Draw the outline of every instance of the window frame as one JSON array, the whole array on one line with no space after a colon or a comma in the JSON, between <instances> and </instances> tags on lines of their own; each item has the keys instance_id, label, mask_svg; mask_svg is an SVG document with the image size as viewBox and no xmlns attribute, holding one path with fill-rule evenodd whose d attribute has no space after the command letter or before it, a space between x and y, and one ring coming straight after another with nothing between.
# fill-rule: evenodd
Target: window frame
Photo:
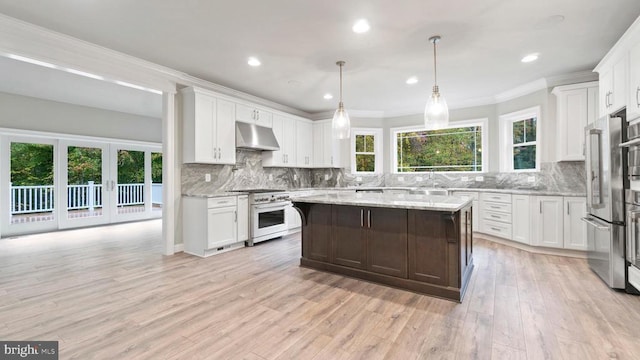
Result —
<instances>
[{"instance_id":1,"label":"window frame","mask_svg":"<svg viewBox=\"0 0 640 360\"><path fill-rule=\"evenodd\" d=\"M390 145L391 150L390 173L393 174L422 174L429 173L432 171L400 172L398 171L397 138L397 134L400 132L427 131L457 128L475 126L479 126L482 128L481 133L482 149L481 153L482 159L481 171L433 171L436 172L451 174L481 174L487 172L489 167L488 161L489 127L488 118L480 118L478 119L474 119L450 122L447 127L436 129L430 127L420 126L410 126L390 128Z\"/></svg>"},{"instance_id":2,"label":"window frame","mask_svg":"<svg viewBox=\"0 0 640 360\"><path fill-rule=\"evenodd\" d=\"M351 173L353 174L362 175L383 174L383 146L382 142L383 132L383 128L351 128L350 144L350 155ZM374 154L375 158L374 171L370 172L357 171L356 160L356 135L374 135Z\"/></svg>"},{"instance_id":3,"label":"window frame","mask_svg":"<svg viewBox=\"0 0 640 360\"><path fill-rule=\"evenodd\" d=\"M499 137L500 155L500 170L503 172L514 172L518 173L535 172L540 171L541 153L541 109L540 105L505 114L499 116L499 121L500 133ZM527 146L536 145L535 168L529 169L514 169L513 156L513 151L514 147L513 140L513 123L520 121L529 119L535 117L536 119L536 140L519 144L519 146Z\"/></svg>"}]
</instances>

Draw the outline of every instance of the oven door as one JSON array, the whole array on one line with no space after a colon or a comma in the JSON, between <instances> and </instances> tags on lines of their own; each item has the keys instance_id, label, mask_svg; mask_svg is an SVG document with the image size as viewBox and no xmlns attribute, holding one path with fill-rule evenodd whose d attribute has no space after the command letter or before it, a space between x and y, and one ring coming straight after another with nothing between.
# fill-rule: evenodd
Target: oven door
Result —
<instances>
[{"instance_id":1,"label":"oven door","mask_svg":"<svg viewBox=\"0 0 640 360\"><path fill-rule=\"evenodd\" d=\"M288 202L282 202L278 203L252 205L252 214L251 237L256 241L266 240L269 236L273 235L273 237L281 236L282 234L287 232L288 228L285 212Z\"/></svg>"},{"instance_id":2,"label":"oven door","mask_svg":"<svg viewBox=\"0 0 640 360\"><path fill-rule=\"evenodd\" d=\"M629 208L627 212L627 244L626 259L630 264L640 268L640 256L639 252L640 248L639 240L640 232L640 206L629 205Z\"/></svg>"}]
</instances>

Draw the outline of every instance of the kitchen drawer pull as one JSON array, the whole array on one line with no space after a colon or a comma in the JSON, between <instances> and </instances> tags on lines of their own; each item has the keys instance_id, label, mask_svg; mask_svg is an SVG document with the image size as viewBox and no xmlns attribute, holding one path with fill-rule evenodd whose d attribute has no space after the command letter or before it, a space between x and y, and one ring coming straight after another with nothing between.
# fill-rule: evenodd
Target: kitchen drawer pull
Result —
<instances>
[{"instance_id":1,"label":"kitchen drawer pull","mask_svg":"<svg viewBox=\"0 0 640 360\"><path fill-rule=\"evenodd\" d=\"M491 216L491 217L500 219L501 217L500 216L492 215Z\"/></svg>"},{"instance_id":2,"label":"kitchen drawer pull","mask_svg":"<svg viewBox=\"0 0 640 360\"><path fill-rule=\"evenodd\" d=\"M364 227L364 211L365 210L361 209L361 227Z\"/></svg>"},{"instance_id":3,"label":"kitchen drawer pull","mask_svg":"<svg viewBox=\"0 0 640 360\"><path fill-rule=\"evenodd\" d=\"M502 231L502 229L493 227L491 227L492 230L497 231Z\"/></svg>"},{"instance_id":4,"label":"kitchen drawer pull","mask_svg":"<svg viewBox=\"0 0 640 360\"><path fill-rule=\"evenodd\" d=\"M501 209L501 207L497 206L489 206L493 209Z\"/></svg>"},{"instance_id":5,"label":"kitchen drawer pull","mask_svg":"<svg viewBox=\"0 0 640 360\"><path fill-rule=\"evenodd\" d=\"M640 107L640 99L639 94L640 96L640 86L638 86L636 92L636 98L637 106Z\"/></svg>"}]
</instances>

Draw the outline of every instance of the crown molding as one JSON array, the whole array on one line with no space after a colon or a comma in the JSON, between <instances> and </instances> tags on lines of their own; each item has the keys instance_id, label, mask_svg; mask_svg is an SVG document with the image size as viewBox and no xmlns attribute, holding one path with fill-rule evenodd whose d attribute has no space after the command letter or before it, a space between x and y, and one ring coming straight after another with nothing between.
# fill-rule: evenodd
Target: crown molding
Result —
<instances>
[{"instance_id":1,"label":"crown molding","mask_svg":"<svg viewBox=\"0 0 640 360\"><path fill-rule=\"evenodd\" d=\"M527 95L540 90L548 88L547 82L545 78L542 78L516 87L512 89L506 91L495 95L495 103L500 103L504 102L523 96Z\"/></svg>"},{"instance_id":2,"label":"crown molding","mask_svg":"<svg viewBox=\"0 0 640 360\"><path fill-rule=\"evenodd\" d=\"M557 86L589 82L596 81L599 79L598 74L591 70L583 70L585 71L580 71L566 74L548 77L546 78L548 87L551 88Z\"/></svg>"},{"instance_id":3,"label":"crown molding","mask_svg":"<svg viewBox=\"0 0 640 360\"><path fill-rule=\"evenodd\" d=\"M637 34L640 34L640 17L638 17L629 27L610 49L596 66L593 71L598 73L602 67L606 67L609 62L615 61L625 55L625 51L615 51L618 49L632 46L629 41L633 41Z\"/></svg>"}]
</instances>

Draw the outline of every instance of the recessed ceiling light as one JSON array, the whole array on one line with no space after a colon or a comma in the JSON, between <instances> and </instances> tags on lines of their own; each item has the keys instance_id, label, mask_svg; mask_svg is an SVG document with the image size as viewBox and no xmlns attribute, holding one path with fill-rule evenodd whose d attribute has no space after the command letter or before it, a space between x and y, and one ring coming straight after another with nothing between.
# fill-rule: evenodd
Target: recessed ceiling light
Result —
<instances>
[{"instance_id":1,"label":"recessed ceiling light","mask_svg":"<svg viewBox=\"0 0 640 360\"><path fill-rule=\"evenodd\" d=\"M353 25L352 30L356 33L365 33L369 31L370 27L369 22L365 19L360 19Z\"/></svg>"},{"instance_id":2,"label":"recessed ceiling light","mask_svg":"<svg viewBox=\"0 0 640 360\"><path fill-rule=\"evenodd\" d=\"M322 97L326 100L329 100L333 98L333 95L329 93L326 94Z\"/></svg>"},{"instance_id":3,"label":"recessed ceiling light","mask_svg":"<svg viewBox=\"0 0 640 360\"><path fill-rule=\"evenodd\" d=\"M414 76L411 77L406 80L406 84L413 85L411 84L416 84L418 82L418 78Z\"/></svg>"},{"instance_id":4,"label":"recessed ceiling light","mask_svg":"<svg viewBox=\"0 0 640 360\"><path fill-rule=\"evenodd\" d=\"M526 63L532 62L537 60L539 55L538 53L533 53L528 55L527 55L521 59L521 62Z\"/></svg>"},{"instance_id":5,"label":"recessed ceiling light","mask_svg":"<svg viewBox=\"0 0 640 360\"><path fill-rule=\"evenodd\" d=\"M250 57L248 60L248 65L253 66L251 67L256 67L261 65L261 63L258 59L254 57Z\"/></svg>"}]
</instances>

